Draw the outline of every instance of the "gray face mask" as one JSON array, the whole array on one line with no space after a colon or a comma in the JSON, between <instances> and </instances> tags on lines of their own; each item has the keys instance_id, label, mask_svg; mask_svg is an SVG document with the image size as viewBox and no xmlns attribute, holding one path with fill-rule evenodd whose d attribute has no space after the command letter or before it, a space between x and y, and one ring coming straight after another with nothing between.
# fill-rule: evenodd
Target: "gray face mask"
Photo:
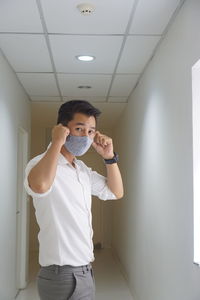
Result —
<instances>
[{"instance_id":1,"label":"gray face mask","mask_svg":"<svg viewBox=\"0 0 200 300\"><path fill-rule=\"evenodd\" d=\"M64 145L67 150L71 153L76 156L80 156L86 153L90 147L94 140L87 136L77 136L69 135L66 140L65 144Z\"/></svg>"}]
</instances>

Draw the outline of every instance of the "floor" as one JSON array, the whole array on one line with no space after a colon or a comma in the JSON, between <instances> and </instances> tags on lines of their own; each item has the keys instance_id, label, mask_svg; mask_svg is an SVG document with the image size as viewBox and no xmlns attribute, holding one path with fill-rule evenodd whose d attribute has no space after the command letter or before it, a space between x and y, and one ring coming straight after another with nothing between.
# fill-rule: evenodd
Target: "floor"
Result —
<instances>
[{"instance_id":1,"label":"floor","mask_svg":"<svg viewBox=\"0 0 200 300\"><path fill-rule=\"evenodd\" d=\"M110 249L103 249L99 250L95 250L95 260L93 263L93 267L95 276L96 288L96 300L133 300L129 290L126 282L121 272L120 271L118 266L112 256ZM39 266L37 262L37 256L32 261L30 268L30 282L25 290L21 291L16 299L17 300L39 300L36 287L35 279L35 275L37 274Z\"/></svg>"}]
</instances>

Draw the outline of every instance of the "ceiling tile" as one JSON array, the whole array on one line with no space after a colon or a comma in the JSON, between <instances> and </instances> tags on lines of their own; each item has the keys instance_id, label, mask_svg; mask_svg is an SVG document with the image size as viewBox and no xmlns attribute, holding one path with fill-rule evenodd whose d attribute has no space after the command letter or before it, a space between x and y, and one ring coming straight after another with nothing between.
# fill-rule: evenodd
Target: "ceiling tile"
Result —
<instances>
[{"instance_id":1,"label":"ceiling tile","mask_svg":"<svg viewBox=\"0 0 200 300\"><path fill-rule=\"evenodd\" d=\"M112 73L114 69L119 53L122 43L122 37L118 36L112 36L108 37L104 36L65 36L54 35L50 36L50 40L54 59L56 67L57 72L78 73ZM79 61L74 57L78 55L92 55L96 57L95 61L89 62L85 62ZM106 45L106 47L102 47L102 45Z\"/></svg>"},{"instance_id":2,"label":"ceiling tile","mask_svg":"<svg viewBox=\"0 0 200 300\"><path fill-rule=\"evenodd\" d=\"M155 36L129 36L126 41L124 49L118 66L117 73L140 73L142 72L144 67L150 58L160 38L161 37Z\"/></svg>"},{"instance_id":3,"label":"ceiling tile","mask_svg":"<svg viewBox=\"0 0 200 300\"><path fill-rule=\"evenodd\" d=\"M15 1L11 0L1 0L0 3L0 32L22 32L41 33L44 31L43 30L38 9L37 8L36 1L34 0L19 0Z\"/></svg>"},{"instance_id":4,"label":"ceiling tile","mask_svg":"<svg viewBox=\"0 0 200 300\"><path fill-rule=\"evenodd\" d=\"M139 75L135 74L130 74L132 75L116 75L114 79L110 93L110 96L119 97L128 97L131 92L136 84L138 79Z\"/></svg>"},{"instance_id":5,"label":"ceiling tile","mask_svg":"<svg viewBox=\"0 0 200 300\"><path fill-rule=\"evenodd\" d=\"M76 7L79 3L80 5L80 0L59 0L59 2L56 0L41 0L42 5L47 26L48 32L53 33L69 33L78 34L82 33L91 34L121 34L125 32L134 1L135 0L122 0L118 1L114 0L93 0L92 3L96 8L94 13L89 16L82 16Z\"/></svg>"},{"instance_id":6,"label":"ceiling tile","mask_svg":"<svg viewBox=\"0 0 200 300\"><path fill-rule=\"evenodd\" d=\"M61 97L47 96L30 96L30 99L35 102L61 102Z\"/></svg>"},{"instance_id":7,"label":"ceiling tile","mask_svg":"<svg viewBox=\"0 0 200 300\"><path fill-rule=\"evenodd\" d=\"M81 74L83 75L73 74L58 74L58 79L61 90L63 96L72 97L80 97L84 96L99 97L106 97L111 80L111 76L109 75L89 75ZM87 85L93 87L89 89L79 89L78 86L84 86Z\"/></svg>"},{"instance_id":8,"label":"ceiling tile","mask_svg":"<svg viewBox=\"0 0 200 300\"><path fill-rule=\"evenodd\" d=\"M22 84L27 92L30 96L59 96L58 90L57 88L55 79L53 74L45 74L37 73L39 74L33 73L17 73L17 75Z\"/></svg>"},{"instance_id":9,"label":"ceiling tile","mask_svg":"<svg viewBox=\"0 0 200 300\"><path fill-rule=\"evenodd\" d=\"M76 99L73 97L63 97L63 101L78 100L85 100L91 102L106 102L106 97L98 97L84 96L80 96L82 97L78 97L78 99Z\"/></svg>"},{"instance_id":10,"label":"ceiling tile","mask_svg":"<svg viewBox=\"0 0 200 300\"><path fill-rule=\"evenodd\" d=\"M173 13L177 7L180 2L180 0L140 0L138 3L136 10L130 30L130 34L158 34L158 35L162 34L170 19Z\"/></svg>"},{"instance_id":11,"label":"ceiling tile","mask_svg":"<svg viewBox=\"0 0 200 300\"><path fill-rule=\"evenodd\" d=\"M50 59L45 39L43 35L37 35L29 34L31 35L23 34L0 34L0 46L10 63L16 72L52 72L52 68Z\"/></svg>"},{"instance_id":12,"label":"ceiling tile","mask_svg":"<svg viewBox=\"0 0 200 300\"><path fill-rule=\"evenodd\" d=\"M127 97L109 97L108 100L108 102L119 103L126 103L127 101Z\"/></svg>"}]
</instances>

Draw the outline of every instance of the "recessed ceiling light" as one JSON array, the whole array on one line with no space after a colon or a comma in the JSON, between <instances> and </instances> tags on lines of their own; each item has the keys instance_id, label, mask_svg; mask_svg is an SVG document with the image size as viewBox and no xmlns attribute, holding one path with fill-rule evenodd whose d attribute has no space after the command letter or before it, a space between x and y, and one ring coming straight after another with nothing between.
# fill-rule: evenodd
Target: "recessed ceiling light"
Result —
<instances>
[{"instance_id":1,"label":"recessed ceiling light","mask_svg":"<svg viewBox=\"0 0 200 300\"><path fill-rule=\"evenodd\" d=\"M86 55L79 55L75 57L77 58L77 59L81 61L88 62L92 61L96 58L94 56Z\"/></svg>"}]
</instances>

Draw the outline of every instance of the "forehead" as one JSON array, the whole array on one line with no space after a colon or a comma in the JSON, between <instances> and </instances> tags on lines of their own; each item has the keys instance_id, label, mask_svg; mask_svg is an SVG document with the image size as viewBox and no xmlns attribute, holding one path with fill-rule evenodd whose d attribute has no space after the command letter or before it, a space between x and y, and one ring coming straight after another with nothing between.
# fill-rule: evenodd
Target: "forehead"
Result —
<instances>
[{"instance_id":1,"label":"forehead","mask_svg":"<svg viewBox=\"0 0 200 300\"><path fill-rule=\"evenodd\" d=\"M77 123L84 123L86 125L95 127L94 126L96 125L96 121L94 116L88 116L84 114L80 113L75 113L72 121L70 122Z\"/></svg>"}]
</instances>

